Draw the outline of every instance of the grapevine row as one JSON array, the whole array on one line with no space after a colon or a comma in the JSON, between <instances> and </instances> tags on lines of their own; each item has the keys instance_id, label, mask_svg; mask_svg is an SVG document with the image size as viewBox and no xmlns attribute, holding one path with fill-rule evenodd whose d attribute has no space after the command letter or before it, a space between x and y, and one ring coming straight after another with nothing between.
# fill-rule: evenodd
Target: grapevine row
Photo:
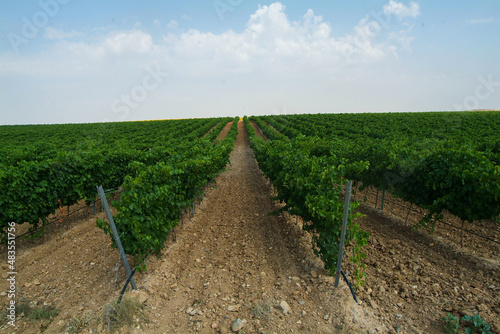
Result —
<instances>
[{"instance_id":1,"label":"grapevine row","mask_svg":"<svg viewBox=\"0 0 500 334\"><path fill-rule=\"evenodd\" d=\"M166 237L177 224L182 212L189 207L204 185L222 171L229 161L229 155L232 150L237 134L237 128L238 118L235 118L230 131L223 141L214 145L205 146L190 157L171 163L160 162L149 166L139 162L131 163L133 173L125 178L119 202L113 203L118 211L114 219L118 229L122 234L120 238L126 254L133 255L136 261L136 266L141 270L145 268L144 258L151 250L155 254L159 254L164 245ZM100 225L106 233L110 233L110 226L101 220Z\"/></svg>"},{"instance_id":2,"label":"grapevine row","mask_svg":"<svg viewBox=\"0 0 500 334\"><path fill-rule=\"evenodd\" d=\"M256 119L257 124L261 124L263 133L269 138L279 138L266 141L256 135L248 119L244 117L245 124L253 151L262 171L272 182L277 192L277 198L286 204L282 210L302 217L306 223L303 228L314 232L314 251L324 262L326 268L333 276L338 256L344 204L342 197L342 186L346 184L349 176L367 169L368 163L361 161L352 161L334 154L326 155L318 154L323 148L323 143L317 138L293 138L289 140ZM350 259L356 268L355 276L357 284L364 284L362 259L366 256L362 251L362 247L366 245L369 234L361 230L354 218L361 217L361 213L354 213L359 203L352 201L348 218L348 230L346 244L351 246L354 254Z\"/></svg>"},{"instance_id":3,"label":"grapevine row","mask_svg":"<svg viewBox=\"0 0 500 334\"><path fill-rule=\"evenodd\" d=\"M327 155L334 153L340 157L348 158L354 161L369 161L369 168L352 175L353 179L359 181L365 186L370 186L391 191L395 195L430 211L420 224L432 230L436 220L440 218L445 210L465 221L488 219L497 219L500 214L500 138L497 133L500 126L500 112L462 112L450 113L430 113L315 115L292 115L259 117L255 120L264 125L268 124L290 138L316 138L322 142L322 154Z\"/></svg>"},{"instance_id":4,"label":"grapevine row","mask_svg":"<svg viewBox=\"0 0 500 334\"><path fill-rule=\"evenodd\" d=\"M115 188L122 185L126 175L131 175L135 171L133 163L139 163L149 167L159 162L172 164L197 157L215 145L208 139L198 139L218 123L226 124L229 118L214 119L152 122L113 123L88 125L16 126L0 127L0 137L6 139L5 146L0 149L1 162L0 167L0 217L2 234L1 238L5 238L5 226L10 222L31 224L30 229L35 230L39 224L45 224L49 215L54 214L59 207L72 205L85 198L88 204L96 197L95 186L101 184L108 188ZM49 137L55 129L60 130L66 137ZM22 132L29 129L31 136L27 136ZM93 135L88 135L93 128ZM56 149L59 142L61 149ZM43 137L48 140L39 140ZM92 137L91 141L86 136Z\"/></svg>"}]
</instances>

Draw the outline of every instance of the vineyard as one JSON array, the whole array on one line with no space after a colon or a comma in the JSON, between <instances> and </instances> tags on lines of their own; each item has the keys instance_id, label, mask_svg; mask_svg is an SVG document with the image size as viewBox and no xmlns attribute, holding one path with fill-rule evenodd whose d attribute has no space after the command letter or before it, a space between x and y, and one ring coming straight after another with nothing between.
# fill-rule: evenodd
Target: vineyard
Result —
<instances>
[{"instance_id":1,"label":"vineyard","mask_svg":"<svg viewBox=\"0 0 500 334\"><path fill-rule=\"evenodd\" d=\"M445 210L468 222L486 219L497 219L500 215L500 137L497 132L500 127L500 112L476 112L471 113L368 114L352 115L294 115L255 117L257 123L268 137L272 139L290 138L292 146L302 145L308 148L311 156L343 159L342 166L347 169L341 176L361 182L363 186L372 186L382 190L388 190L395 195L430 211L421 224L432 231L435 223ZM349 169L349 164L365 163L367 168Z\"/></svg>"},{"instance_id":2,"label":"vineyard","mask_svg":"<svg viewBox=\"0 0 500 334\"><path fill-rule=\"evenodd\" d=\"M53 215L59 208L73 205L83 199L88 203L96 199L96 185L103 185L106 189L123 188L121 199L117 204L117 224L125 234L121 237L126 253L142 259L149 250L159 254L166 236L176 224L182 211L189 207L204 185L221 171L227 163L236 134L235 126L223 141L215 142L216 138L222 129L232 119L224 118L190 120L101 124L22 126L3 127L0 133L1 141L5 143L0 151L1 162L0 167L0 219L2 223L2 241L6 236L8 222L29 223L31 231L35 231L47 224L49 215ZM101 227L109 233L107 223L101 222Z\"/></svg>"},{"instance_id":3,"label":"vineyard","mask_svg":"<svg viewBox=\"0 0 500 334\"><path fill-rule=\"evenodd\" d=\"M416 228L433 232L446 214L465 224L482 226L480 232L493 243L491 254L498 245L500 209L500 112L431 113L285 115L202 119L168 121L0 127L0 215L4 242L10 221L30 232L30 239L44 235L45 246L71 250L73 243L86 252L79 263L69 257L58 273L45 272L53 261L64 262L65 253L36 255L41 245L27 243L18 272L32 272L35 277L20 277L22 289L31 301L53 290L54 303L75 309L70 313L81 314L86 307L76 307L84 292L67 285L67 291L54 283L39 284L44 278L35 270L44 267L43 274L52 281L77 280L83 286L79 273L85 268L85 276L94 275L86 290L109 289L106 258L111 250L99 250L100 234L110 234L110 226L101 213L66 230L47 236L45 227L63 218L74 206L96 202L96 185L118 192L112 204L114 218L125 251L140 272L135 275L141 292L147 295L148 314L155 319L145 332L156 332L228 332L235 315L248 319L248 332L338 332L437 332L446 313L471 316L478 311L494 328L500 328L500 304L493 299L498 290L499 256L486 259L449 245ZM353 179L356 198L349 206L344 269L362 303L354 304L345 284L335 291L329 276L335 275L344 207L345 184ZM424 212L411 230L385 217L380 209L378 191ZM364 203L370 191L376 191L375 211ZM67 322L58 317L49 331L62 331ZM113 285L125 283L126 276L117 272ZM83 237L71 231L91 230ZM93 271L101 261L105 270ZM105 243L117 247L108 235ZM284 299L293 311L285 312ZM195 211L198 197L205 198ZM405 311L408 315L406 323L400 320ZM396 318L386 315L397 310ZM205 187L213 179L215 187Z\"/></svg>"}]
</instances>

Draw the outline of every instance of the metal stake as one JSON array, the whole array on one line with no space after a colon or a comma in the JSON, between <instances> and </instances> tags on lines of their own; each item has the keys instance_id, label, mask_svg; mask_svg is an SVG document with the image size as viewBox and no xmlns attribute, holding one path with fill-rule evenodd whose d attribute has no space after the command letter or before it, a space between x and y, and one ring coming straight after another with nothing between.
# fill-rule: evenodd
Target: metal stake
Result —
<instances>
[{"instance_id":1,"label":"metal stake","mask_svg":"<svg viewBox=\"0 0 500 334\"><path fill-rule=\"evenodd\" d=\"M346 186L344 208L342 225L341 236L338 256L337 267L336 272L335 287L339 286L340 277L341 273L342 260L344 252L345 238L347 226L349 210L350 198L351 200L352 181L349 181Z\"/></svg>"},{"instance_id":2,"label":"metal stake","mask_svg":"<svg viewBox=\"0 0 500 334\"><path fill-rule=\"evenodd\" d=\"M102 186L96 186L103 205L110 225L112 230L115 242L119 250L119 252L127 272L127 276L131 276L131 271L125 254L122 246L118 232L114 223L113 217L109 208L107 200ZM131 278L131 284L133 289L137 291L137 287L133 278Z\"/></svg>"},{"instance_id":3,"label":"metal stake","mask_svg":"<svg viewBox=\"0 0 500 334\"><path fill-rule=\"evenodd\" d=\"M385 194L385 188L382 193L381 206L381 210L382 212L384 208Z\"/></svg>"}]
</instances>

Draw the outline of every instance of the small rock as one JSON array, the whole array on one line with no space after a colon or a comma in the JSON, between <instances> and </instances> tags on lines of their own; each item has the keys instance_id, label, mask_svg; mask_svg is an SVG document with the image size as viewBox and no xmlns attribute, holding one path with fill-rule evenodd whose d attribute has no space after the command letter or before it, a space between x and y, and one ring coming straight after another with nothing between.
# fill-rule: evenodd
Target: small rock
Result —
<instances>
[{"instance_id":1,"label":"small rock","mask_svg":"<svg viewBox=\"0 0 500 334\"><path fill-rule=\"evenodd\" d=\"M473 312L469 311L471 310L464 309L463 309L459 310L459 312L460 316L464 316L467 315L472 317L473 316Z\"/></svg>"},{"instance_id":2,"label":"small rock","mask_svg":"<svg viewBox=\"0 0 500 334\"><path fill-rule=\"evenodd\" d=\"M231 312L235 312L239 310L241 306L242 305L232 305L228 307L228 311Z\"/></svg>"},{"instance_id":3,"label":"small rock","mask_svg":"<svg viewBox=\"0 0 500 334\"><path fill-rule=\"evenodd\" d=\"M403 316L400 314L396 314L396 318L398 319L402 319Z\"/></svg>"},{"instance_id":4,"label":"small rock","mask_svg":"<svg viewBox=\"0 0 500 334\"><path fill-rule=\"evenodd\" d=\"M318 273L316 271L312 270L311 271L310 273L313 278L318 278Z\"/></svg>"},{"instance_id":5,"label":"small rock","mask_svg":"<svg viewBox=\"0 0 500 334\"><path fill-rule=\"evenodd\" d=\"M2 275L2 279L7 279L8 278L8 274L4 272L5 273L2 273L1 277Z\"/></svg>"},{"instance_id":6,"label":"small rock","mask_svg":"<svg viewBox=\"0 0 500 334\"><path fill-rule=\"evenodd\" d=\"M323 280L326 284L333 284L334 282L334 277L330 276L325 276L324 275Z\"/></svg>"},{"instance_id":7,"label":"small rock","mask_svg":"<svg viewBox=\"0 0 500 334\"><path fill-rule=\"evenodd\" d=\"M233 332L237 332L240 331L243 327L244 324L242 320L238 318L232 323L231 328L231 329Z\"/></svg>"},{"instance_id":8,"label":"small rock","mask_svg":"<svg viewBox=\"0 0 500 334\"><path fill-rule=\"evenodd\" d=\"M280 306L283 312L283 314L287 314L291 313L291 309L289 305L286 301L282 301L280 304Z\"/></svg>"},{"instance_id":9,"label":"small rock","mask_svg":"<svg viewBox=\"0 0 500 334\"><path fill-rule=\"evenodd\" d=\"M194 310L192 307L188 307L186 310L187 315L188 314L191 314Z\"/></svg>"},{"instance_id":10,"label":"small rock","mask_svg":"<svg viewBox=\"0 0 500 334\"><path fill-rule=\"evenodd\" d=\"M377 309L378 307L377 303L372 299L371 301L370 299L370 304L373 309Z\"/></svg>"},{"instance_id":11,"label":"small rock","mask_svg":"<svg viewBox=\"0 0 500 334\"><path fill-rule=\"evenodd\" d=\"M477 306L477 308L480 312L484 312L488 310L488 309L487 305L483 304L481 304Z\"/></svg>"},{"instance_id":12,"label":"small rock","mask_svg":"<svg viewBox=\"0 0 500 334\"><path fill-rule=\"evenodd\" d=\"M197 315L203 315L203 312L198 309L196 309L192 310L189 314L192 316Z\"/></svg>"},{"instance_id":13,"label":"small rock","mask_svg":"<svg viewBox=\"0 0 500 334\"><path fill-rule=\"evenodd\" d=\"M36 285L40 285L41 284L38 279L35 279L33 283Z\"/></svg>"},{"instance_id":14,"label":"small rock","mask_svg":"<svg viewBox=\"0 0 500 334\"><path fill-rule=\"evenodd\" d=\"M140 304L144 304L148 301L148 297L145 291L137 290L132 290L131 292L133 296L137 298Z\"/></svg>"},{"instance_id":15,"label":"small rock","mask_svg":"<svg viewBox=\"0 0 500 334\"><path fill-rule=\"evenodd\" d=\"M216 323L212 323L211 326L212 329L216 329L218 326L218 324Z\"/></svg>"}]
</instances>

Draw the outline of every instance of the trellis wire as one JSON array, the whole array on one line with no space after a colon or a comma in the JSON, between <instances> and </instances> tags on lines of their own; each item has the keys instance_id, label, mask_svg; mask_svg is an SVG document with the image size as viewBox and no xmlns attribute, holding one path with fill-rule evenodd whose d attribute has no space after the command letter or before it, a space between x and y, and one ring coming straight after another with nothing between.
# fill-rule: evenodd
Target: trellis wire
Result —
<instances>
[{"instance_id":1,"label":"trellis wire","mask_svg":"<svg viewBox=\"0 0 500 334\"><path fill-rule=\"evenodd\" d=\"M474 235L481 238L500 245L500 241L491 238L466 229L441 220L437 220L436 223L439 223L450 226L460 231ZM395 205L408 210L405 221L406 225L410 212L412 212L423 217L425 215L421 212L421 208L417 206L418 210L412 209L413 203L408 206L403 205L396 202L395 197L390 201L392 205ZM375 208L377 208L378 200L378 195L379 191L375 192L376 191L370 192L369 186L366 189L365 198L369 195L376 195L375 204Z\"/></svg>"}]
</instances>

